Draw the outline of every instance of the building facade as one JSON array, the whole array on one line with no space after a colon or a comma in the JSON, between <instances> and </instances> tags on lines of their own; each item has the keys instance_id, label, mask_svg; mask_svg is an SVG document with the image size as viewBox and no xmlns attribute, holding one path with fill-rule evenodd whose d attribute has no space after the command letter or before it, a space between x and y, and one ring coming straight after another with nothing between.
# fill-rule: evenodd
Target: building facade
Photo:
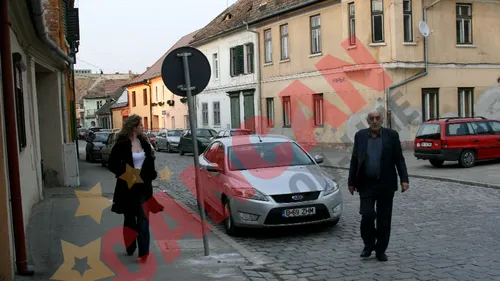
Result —
<instances>
[{"instance_id":1,"label":"building facade","mask_svg":"<svg viewBox=\"0 0 500 281\"><path fill-rule=\"evenodd\" d=\"M166 56L173 50L179 47L185 46L192 40L193 36L196 32L194 32L184 36L168 51L157 61L142 74L133 80L127 85L130 114L137 114L143 118L143 125L145 130L154 130L180 128L187 128L187 120L188 108L185 100L171 93L164 84L161 75L161 67Z\"/></svg>"},{"instance_id":2,"label":"building facade","mask_svg":"<svg viewBox=\"0 0 500 281\"><path fill-rule=\"evenodd\" d=\"M28 1L14 1L0 0L0 17L4 26L0 29L1 55L2 66L0 88L0 199L0 230L0 280L12 280L16 270L18 274L27 275L31 273L26 262L25 230L30 217L32 206L43 199L43 187L79 186L79 178L76 145L76 123L73 117L75 112L74 97L73 68L79 42L78 9L74 7L74 1L30 1L31 5L27 5Z\"/></svg>"},{"instance_id":3,"label":"building facade","mask_svg":"<svg viewBox=\"0 0 500 281\"><path fill-rule=\"evenodd\" d=\"M361 128L367 126L365 118L368 111L381 108L386 114L387 126L399 131L402 142L409 148L421 123L429 119L447 116L481 116L500 119L500 89L498 83L500 75L500 53L496 51L500 46L500 36L495 30L500 24L500 2L488 1L414 1L364 0L338 1L295 1L310 2L306 6L298 4L276 13L272 17L262 18L251 22L251 27L260 34L262 104L263 112L267 118L264 125L276 133L290 136L319 145L342 146L352 144L354 134ZM431 32L426 38L419 32L419 23L425 20ZM309 128L305 133L304 126Z\"/></svg>"}]
</instances>

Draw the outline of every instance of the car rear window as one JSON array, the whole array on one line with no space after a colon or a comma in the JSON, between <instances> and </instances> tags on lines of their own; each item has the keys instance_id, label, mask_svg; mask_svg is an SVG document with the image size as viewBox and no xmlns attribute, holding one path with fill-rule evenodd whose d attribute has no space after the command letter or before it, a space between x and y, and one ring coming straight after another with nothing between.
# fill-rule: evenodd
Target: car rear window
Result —
<instances>
[{"instance_id":1,"label":"car rear window","mask_svg":"<svg viewBox=\"0 0 500 281\"><path fill-rule=\"evenodd\" d=\"M423 124L418 131L416 135L417 140L418 139L440 139L441 137L441 126L442 125L433 123L434 124Z\"/></svg>"}]
</instances>

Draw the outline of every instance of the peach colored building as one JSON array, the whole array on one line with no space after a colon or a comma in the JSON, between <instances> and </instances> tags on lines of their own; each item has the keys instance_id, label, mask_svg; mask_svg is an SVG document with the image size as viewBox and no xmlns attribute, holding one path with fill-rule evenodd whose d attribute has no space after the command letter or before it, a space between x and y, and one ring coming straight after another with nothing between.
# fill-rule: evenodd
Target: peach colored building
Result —
<instances>
[{"instance_id":1,"label":"peach colored building","mask_svg":"<svg viewBox=\"0 0 500 281\"><path fill-rule=\"evenodd\" d=\"M361 127L366 126L365 116L369 110L379 108L388 113L388 126L399 131L401 140L411 145L419 125L427 119L448 116L479 116L500 119L500 34L498 30L500 23L500 1L479 1L426 0L420 1L360 0L312 1L290 0L287 9L273 10L275 6L269 3L260 9L274 15L250 21L250 29L259 33L262 98L262 113L271 119L265 126L271 127L275 133L293 136L302 124L290 113L299 106L299 102L306 106L306 116L314 128L308 137L317 139L320 143L330 145L352 143L353 136ZM419 23L425 19L431 32L426 38L419 31ZM289 98L297 93L301 98Z\"/></svg>"},{"instance_id":2,"label":"peach colored building","mask_svg":"<svg viewBox=\"0 0 500 281\"><path fill-rule=\"evenodd\" d=\"M179 47L188 45L195 33L194 32L183 37L166 53L145 72L129 83L127 89L129 93L128 99L129 109L129 115L138 114L143 118L144 128L147 130L153 130L179 128L187 128L187 122L188 110L187 103L183 103L180 97L173 95L163 83L161 75L161 69L163 61L170 51Z\"/></svg>"}]
</instances>

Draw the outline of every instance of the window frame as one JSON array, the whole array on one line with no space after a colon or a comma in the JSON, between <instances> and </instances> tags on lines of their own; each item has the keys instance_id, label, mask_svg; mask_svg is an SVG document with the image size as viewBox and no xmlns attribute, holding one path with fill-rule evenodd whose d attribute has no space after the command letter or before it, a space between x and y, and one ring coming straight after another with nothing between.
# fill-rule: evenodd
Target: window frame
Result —
<instances>
[{"instance_id":1,"label":"window frame","mask_svg":"<svg viewBox=\"0 0 500 281\"><path fill-rule=\"evenodd\" d=\"M371 6L371 35L372 43L385 43L385 30L384 18L385 20L384 13L384 0L370 0ZM381 24L382 24L381 29L382 35L381 33L382 38L380 40L376 40L375 37L375 17L381 17ZM382 4L382 10L380 11L374 11L374 2L381 2Z\"/></svg>"},{"instance_id":2,"label":"window frame","mask_svg":"<svg viewBox=\"0 0 500 281\"><path fill-rule=\"evenodd\" d=\"M425 122L429 120L436 119L438 119L440 114L439 109L439 88L423 88L422 91L422 121ZM434 117L433 118L430 114L428 119L427 120L427 115L428 111L426 107L427 107L427 96L429 96L429 103L430 101L431 97L436 98L433 101L435 109L436 113L435 111L436 116Z\"/></svg>"},{"instance_id":3,"label":"window frame","mask_svg":"<svg viewBox=\"0 0 500 281\"><path fill-rule=\"evenodd\" d=\"M319 14L315 14L317 15L310 16L309 22L310 26L310 51L311 55L315 55L323 53L322 52L322 46L321 27L321 15ZM317 50L314 50L314 33L317 29L318 31L318 41ZM315 19L316 18L320 19L319 20L319 24L317 26L313 26L313 19Z\"/></svg>"},{"instance_id":4,"label":"window frame","mask_svg":"<svg viewBox=\"0 0 500 281\"><path fill-rule=\"evenodd\" d=\"M281 61L290 59L290 55L289 28L288 23L280 25L280 39ZM286 28L286 33L284 33L284 28Z\"/></svg>"},{"instance_id":5,"label":"window frame","mask_svg":"<svg viewBox=\"0 0 500 281\"><path fill-rule=\"evenodd\" d=\"M413 30L413 16L412 14L413 10L412 6L413 4L412 0L403 0L403 26L404 32L403 34L405 43L413 43L414 39ZM409 10L405 10L405 2L409 2ZM406 19L408 16L409 18L409 26L407 26L408 23Z\"/></svg>"},{"instance_id":6,"label":"window frame","mask_svg":"<svg viewBox=\"0 0 500 281\"><path fill-rule=\"evenodd\" d=\"M203 102L202 104L201 102L202 118L202 124L206 126L208 126L209 122L208 104L207 102Z\"/></svg>"},{"instance_id":7,"label":"window frame","mask_svg":"<svg viewBox=\"0 0 500 281\"><path fill-rule=\"evenodd\" d=\"M291 96L284 96L282 97L282 101L283 121L283 127L286 128L290 128L292 124L292 120L291 116L292 112L291 101ZM287 113L288 110L288 115Z\"/></svg>"},{"instance_id":8,"label":"window frame","mask_svg":"<svg viewBox=\"0 0 500 281\"><path fill-rule=\"evenodd\" d=\"M213 53L212 56L213 72L214 80L218 80L219 78L219 68L218 53Z\"/></svg>"},{"instance_id":9,"label":"window frame","mask_svg":"<svg viewBox=\"0 0 500 281\"><path fill-rule=\"evenodd\" d=\"M324 125L324 101L323 94L321 93L316 93L318 94L313 94L313 108L314 126L317 127L323 127ZM317 107L318 105L320 110L319 115L318 116Z\"/></svg>"},{"instance_id":10,"label":"window frame","mask_svg":"<svg viewBox=\"0 0 500 281\"><path fill-rule=\"evenodd\" d=\"M143 105L146 106L148 105L147 90L145 87L143 90Z\"/></svg>"},{"instance_id":11,"label":"window frame","mask_svg":"<svg viewBox=\"0 0 500 281\"><path fill-rule=\"evenodd\" d=\"M355 13L355 2L352 2L348 3L348 20L349 38L349 42L350 46L356 46L356 32Z\"/></svg>"},{"instance_id":12,"label":"window frame","mask_svg":"<svg viewBox=\"0 0 500 281\"><path fill-rule=\"evenodd\" d=\"M264 39L264 61L266 64L271 63L272 63L272 34L271 29L267 29L263 31Z\"/></svg>"},{"instance_id":13,"label":"window frame","mask_svg":"<svg viewBox=\"0 0 500 281\"><path fill-rule=\"evenodd\" d=\"M457 96L458 106L458 116L460 117L473 117L474 115L474 88L469 87L466 87L462 88L458 88ZM470 112L470 116L467 116L467 113L464 114L466 115L462 115L462 111L464 111L463 105L465 105L466 104L462 104L462 93L464 94L464 98L463 99L467 98L467 101L470 102L469 106Z\"/></svg>"},{"instance_id":14,"label":"window frame","mask_svg":"<svg viewBox=\"0 0 500 281\"><path fill-rule=\"evenodd\" d=\"M253 74L254 72L254 54L255 52L253 43L246 43L244 46L244 74Z\"/></svg>"},{"instance_id":15,"label":"window frame","mask_svg":"<svg viewBox=\"0 0 500 281\"><path fill-rule=\"evenodd\" d=\"M136 105L136 91L132 91L132 107L136 107L137 103Z\"/></svg>"},{"instance_id":16,"label":"window frame","mask_svg":"<svg viewBox=\"0 0 500 281\"><path fill-rule=\"evenodd\" d=\"M221 122L220 115L220 102L218 101L214 101L213 104L213 118L214 126L220 126ZM216 106L217 103L217 108ZM217 120L218 117L218 122Z\"/></svg>"},{"instance_id":17,"label":"window frame","mask_svg":"<svg viewBox=\"0 0 500 281\"><path fill-rule=\"evenodd\" d=\"M456 29L457 34L456 43L458 45L472 45L473 43L473 17L472 4L470 3L456 3L456 13L455 11L456 17ZM469 21L469 36L470 42L468 42L465 38L465 21ZM459 15L459 8L464 8L462 7L467 7L470 14L471 15L463 16L464 15ZM458 25L460 22L460 28ZM463 42L461 42L461 39L463 39ZM460 32L460 38L459 35L459 30Z\"/></svg>"},{"instance_id":18,"label":"window frame","mask_svg":"<svg viewBox=\"0 0 500 281\"><path fill-rule=\"evenodd\" d=\"M268 127L274 127L275 123L275 111L274 98L266 98L266 112L267 122L266 122ZM271 108L271 113L270 111Z\"/></svg>"}]
</instances>

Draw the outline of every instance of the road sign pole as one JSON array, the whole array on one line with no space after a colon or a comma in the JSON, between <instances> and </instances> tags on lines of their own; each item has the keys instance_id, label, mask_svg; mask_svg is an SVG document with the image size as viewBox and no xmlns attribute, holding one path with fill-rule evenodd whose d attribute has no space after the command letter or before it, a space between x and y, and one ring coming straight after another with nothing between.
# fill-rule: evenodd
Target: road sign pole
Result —
<instances>
[{"instance_id":1,"label":"road sign pole","mask_svg":"<svg viewBox=\"0 0 500 281\"><path fill-rule=\"evenodd\" d=\"M199 153L197 136L196 131L196 123L194 119L195 116L194 111L194 106L193 101L192 90L189 67L189 56L191 56L191 53L186 52L178 54L179 57L182 57L183 61L185 81L185 90L187 94L188 110L191 133L192 137L193 145L195 172L195 183L198 201L198 206L200 214L205 256L209 256L209 248L208 239L206 235L205 221L206 221L203 195L200 190L199 179Z\"/></svg>"}]
</instances>

